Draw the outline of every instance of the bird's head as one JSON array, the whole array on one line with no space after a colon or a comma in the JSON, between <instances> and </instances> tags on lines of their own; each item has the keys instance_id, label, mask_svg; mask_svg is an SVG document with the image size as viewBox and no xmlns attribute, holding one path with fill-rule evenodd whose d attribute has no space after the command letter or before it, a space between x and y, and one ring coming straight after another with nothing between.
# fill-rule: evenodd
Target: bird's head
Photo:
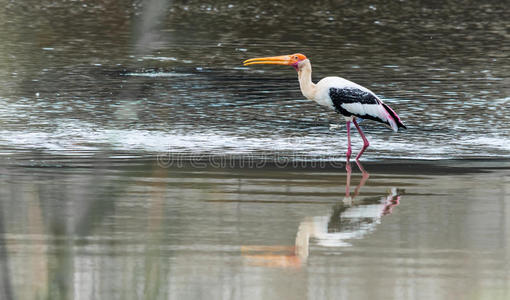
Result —
<instances>
[{"instance_id":1,"label":"bird's head","mask_svg":"<svg viewBox=\"0 0 510 300\"><path fill-rule=\"evenodd\" d=\"M257 64L269 64L284 65L288 65L292 66L297 70L299 70L300 66L303 61L307 60L307 57L303 54L297 53L295 54L278 56L254 58L246 60L242 63L245 66Z\"/></svg>"}]
</instances>

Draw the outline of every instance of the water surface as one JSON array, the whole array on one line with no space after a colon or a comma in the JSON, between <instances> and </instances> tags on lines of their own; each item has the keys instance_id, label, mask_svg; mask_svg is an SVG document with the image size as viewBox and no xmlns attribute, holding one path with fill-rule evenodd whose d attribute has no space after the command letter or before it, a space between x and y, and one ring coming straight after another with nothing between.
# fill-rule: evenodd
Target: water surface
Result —
<instances>
[{"instance_id":1,"label":"water surface","mask_svg":"<svg viewBox=\"0 0 510 300\"><path fill-rule=\"evenodd\" d=\"M4 1L0 7L0 274L0 299L510 299L509 255L510 121L508 8L505 2L483 1L442 2L398 1L213 1L34 1ZM305 99L300 93L294 69L274 66L242 67L241 62L250 57L304 52L312 60L315 80L335 74L369 87L397 111L409 129L395 133L371 121L361 123L372 145L364 155L368 176L353 165L351 175L345 171L345 128L331 129L331 125L342 125L342 118ZM354 153L362 141L354 134Z\"/></svg>"},{"instance_id":2,"label":"water surface","mask_svg":"<svg viewBox=\"0 0 510 300\"><path fill-rule=\"evenodd\" d=\"M370 120L362 124L372 145L365 159L401 158L422 159L508 157L510 152L508 136L509 112L509 46L506 7L503 3L473 1L436 3L404 2L397 4L380 1L333 2L326 1L240 2L217 1L213 4L156 0L144 2L95 3L62 2L7 3L0 11L0 36L2 40L0 66L0 147L10 154L10 149L32 149L63 153L108 151L175 152L194 152L214 155L267 152L282 152L297 156L337 158L345 154L345 127L330 132L329 124L343 124L342 118L307 100L300 94L295 71L281 66L242 67L241 62L248 57L302 52L310 57L314 68L314 80L333 75L342 76L372 89L399 113L409 129L396 134ZM355 149L361 146L361 140L355 135Z\"/></svg>"},{"instance_id":3,"label":"water surface","mask_svg":"<svg viewBox=\"0 0 510 300\"><path fill-rule=\"evenodd\" d=\"M0 182L0 291L3 299L261 299L504 299L508 299L510 292L509 253L510 176L508 160L491 164L473 161L468 167L455 161L437 164L413 163L365 164L370 174L363 176L354 165L350 179L343 168L216 168L209 165L202 167L163 168L153 159L53 157L38 157L44 166L21 159L3 161Z\"/></svg>"}]
</instances>

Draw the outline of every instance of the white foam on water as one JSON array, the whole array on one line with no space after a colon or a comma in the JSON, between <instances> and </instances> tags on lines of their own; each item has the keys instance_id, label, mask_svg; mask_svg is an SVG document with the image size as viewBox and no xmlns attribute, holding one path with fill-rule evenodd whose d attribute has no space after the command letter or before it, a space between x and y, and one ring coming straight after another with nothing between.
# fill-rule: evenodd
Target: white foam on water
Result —
<instances>
[{"instance_id":1,"label":"white foam on water","mask_svg":"<svg viewBox=\"0 0 510 300\"><path fill-rule=\"evenodd\" d=\"M481 148L497 149L505 151L509 151L510 155L510 137L481 135L479 136L472 136L464 138L459 142L463 145L470 146Z\"/></svg>"},{"instance_id":2,"label":"white foam on water","mask_svg":"<svg viewBox=\"0 0 510 300\"><path fill-rule=\"evenodd\" d=\"M291 136L276 133L244 136L235 132L210 129L205 130L185 128L176 128L169 131L141 129L114 129L102 128L87 122L66 120L57 123L57 127L50 130L34 129L23 131L0 130L0 144L16 148L43 150L63 154L72 154L82 151L139 151L165 153L202 153L218 155L261 153L281 153L293 157L316 157L334 160L344 158L346 150L346 139L344 134L322 132ZM447 144L426 139L409 141L403 137L388 135L368 135L370 147L364 155L365 159L399 158L404 159L447 159L470 156L496 156L510 157L510 139L494 136L476 136L453 141ZM355 135L352 139L353 156L357 154L362 145L361 139Z\"/></svg>"},{"instance_id":3,"label":"white foam on water","mask_svg":"<svg viewBox=\"0 0 510 300\"><path fill-rule=\"evenodd\" d=\"M123 75L125 76L144 77L181 77L192 76L192 74L184 73L164 72L142 72L138 73L134 72L135 73L127 73Z\"/></svg>"},{"instance_id":4,"label":"white foam on water","mask_svg":"<svg viewBox=\"0 0 510 300\"><path fill-rule=\"evenodd\" d=\"M145 56L141 58L145 60L150 60L167 61L178 61L178 59L174 57L155 56Z\"/></svg>"}]
</instances>

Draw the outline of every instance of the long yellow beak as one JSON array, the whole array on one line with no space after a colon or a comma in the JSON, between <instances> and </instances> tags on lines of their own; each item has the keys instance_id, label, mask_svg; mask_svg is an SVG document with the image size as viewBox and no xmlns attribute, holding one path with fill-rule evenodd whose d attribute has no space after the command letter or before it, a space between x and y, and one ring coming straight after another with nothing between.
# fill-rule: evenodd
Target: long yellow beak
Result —
<instances>
[{"instance_id":1,"label":"long yellow beak","mask_svg":"<svg viewBox=\"0 0 510 300\"><path fill-rule=\"evenodd\" d=\"M265 57L248 59L243 62L243 65L246 66L258 64L265 64L286 65L291 65L297 62L298 61L291 56L293 55L283 55L281 56Z\"/></svg>"}]
</instances>

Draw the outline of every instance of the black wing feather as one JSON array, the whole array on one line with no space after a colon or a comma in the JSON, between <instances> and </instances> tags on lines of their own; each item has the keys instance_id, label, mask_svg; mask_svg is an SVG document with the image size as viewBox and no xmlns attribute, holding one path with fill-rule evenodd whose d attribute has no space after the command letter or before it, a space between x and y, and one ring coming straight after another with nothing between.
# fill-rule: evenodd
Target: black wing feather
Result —
<instances>
[{"instance_id":1,"label":"black wing feather","mask_svg":"<svg viewBox=\"0 0 510 300\"><path fill-rule=\"evenodd\" d=\"M333 87L329 89L329 95L332 101L334 107L337 112L347 117L355 116L360 118L369 119L392 126L388 120L388 119L392 119L399 128L407 128L401 121L397 114L387 105L378 99L373 93L353 87L337 88ZM382 118L382 116L375 115L364 113L358 113L346 110L343 106L345 104L351 104L356 103L360 104L364 107L377 106L382 106L381 109L387 112L389 118Z\"/></svg>"},{"instance_id":2,"label":"black wing feather","mask_svg":"<svg viewBox=\"0 0 510 300\"><path fill-rule=\"evenodd\" d=\"M379 105L381 102L372 93L356 88L330 88L329 95L333 103L335 110L339 113L347 117L354 116L362 118L369 119L387 124L389 123L375 116L365 114L361 115L347 111L341 104L345 104L358 103L368 105Z\"/></svg>"},{"instance_id":3,"label":"black wing feather","mask_svg":"<svg viewBox=\"0 0 510 300\"><path fill-rule=\"evenodd\" d=\"M335 107L336 108L342 104L354 103L367 104L379 104L379 100L371 93L357 88L330 88L329 95L331 98Z\"/></svg>"}]
</instances>

